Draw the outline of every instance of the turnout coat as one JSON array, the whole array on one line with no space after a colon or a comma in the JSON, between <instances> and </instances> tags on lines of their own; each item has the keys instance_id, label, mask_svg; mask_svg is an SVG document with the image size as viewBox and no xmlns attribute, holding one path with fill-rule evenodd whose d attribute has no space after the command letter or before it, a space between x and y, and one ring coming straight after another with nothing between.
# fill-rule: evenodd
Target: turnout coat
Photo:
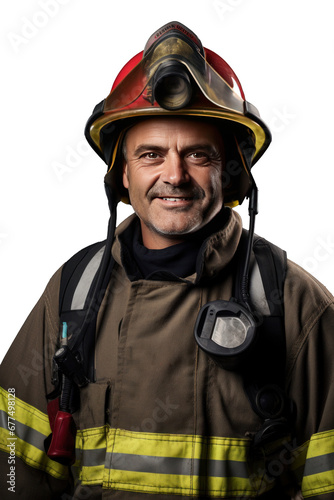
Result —
<instances>
[{"instance_id":1,"label":"turnout coat","mask_svg":"<svg viewBox=\"0 0 334 500\"><path fill-rule=\"evenodd\" d=\"M99 312L95 355L96 380L80 390L81 407L74 415L77 428L75 465L69 468L50 460L44 452L44 440L50 433L46 395L54 389L51 383L52 358L59 343L58 299L61 270L56 272L10 348L1 366L0 484L2 498L14 498L12 486L18 499L120 499L243 498L284 498L275 490L276 478L284 468L284 475L296 481L305 498L331 499L334 494L334 363L334 320L333 297L320 283L294 263L289 262L284 287L284 317L286 336L285 388L296 407L295 435L292 442L283 443L280 454L272 458L270 475L266 474L263 460L250 458L250 438L263 424L253 411L245 394L241 374L220 368L197 347L193 333L196 317L203 304L216 299L230 300L236 266L235 257L242 231L241 219L236 212L230 210L226 224L203 242L197 262L197 273L183 278L165 274L156 279L141 279L128 272L129 256L124 243L125 235L130 236L137 218L133 215L118 227L112 251L116 262L108 290Z\"/></svg>"}]
</instances>

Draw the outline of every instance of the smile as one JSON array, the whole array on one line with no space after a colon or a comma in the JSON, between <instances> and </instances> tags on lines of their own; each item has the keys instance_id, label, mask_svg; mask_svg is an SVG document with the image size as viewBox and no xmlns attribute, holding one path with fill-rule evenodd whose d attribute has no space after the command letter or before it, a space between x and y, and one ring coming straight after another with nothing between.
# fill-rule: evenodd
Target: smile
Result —
<instances>
[{"instance_id":1,"label":"smile","mask_svg":"<svg viewBox=\"0 0 334 500\"><path fill-rule=\"evenodd\" d=\"M171 197L163 197L162 199L166 201L176 202L181 201L187 201L191 199L192 198L181 197L177 198Z\"/></svg>"},{"instance_id":2,"label":"smile","mask_svg":"<svg viewBox=\"0 0 334 500\"><path fill-rule=\"evenodd\" d=\"M188 209L193 205L195 197L189 197L183 196L185 197L177 196L160 196L155 198L155 200L159 203L161 207L163 207L167 209Z\"/></svg>"}]
</instances>

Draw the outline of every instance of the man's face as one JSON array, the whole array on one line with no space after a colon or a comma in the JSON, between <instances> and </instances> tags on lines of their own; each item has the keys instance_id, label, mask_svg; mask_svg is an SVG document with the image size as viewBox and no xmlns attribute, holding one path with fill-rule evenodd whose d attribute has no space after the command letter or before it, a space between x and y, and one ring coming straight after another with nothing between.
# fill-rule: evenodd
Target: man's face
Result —
<instances>
[{"instance_id":1,"label":"man's face","mask_svg":"<svg viewBox=\"0 0 334 500\"><path fill-rule=\"evenodd\" d=\"M140 122L127 131L125 142L125 155L123 173L123 184L128 190L131 203L141 222L143 244L148 248L163 248L184 241L189 234L203 227L221 210L223 204L222 183L222 174L224 163L224 153L223 140L219 131L214 125L198 121L174 117L157 117Z\"/></svg>"}]
</instances>

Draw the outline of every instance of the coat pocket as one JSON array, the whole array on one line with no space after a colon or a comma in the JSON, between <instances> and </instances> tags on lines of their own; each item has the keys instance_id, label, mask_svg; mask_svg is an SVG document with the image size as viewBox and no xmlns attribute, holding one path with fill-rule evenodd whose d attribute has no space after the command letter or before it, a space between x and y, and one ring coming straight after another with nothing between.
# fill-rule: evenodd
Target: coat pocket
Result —
<instances>
[{"instance_id":1,"label":"coat pocket","mask_svg":"<svg viewBox=\"0 0 334 500\"><path fill-rule=\"evenodd\" d=\"M73 415L78 429L83 430L103 426L110 423L112 400L112 389L113 385L110 380L104 381L106 380L88 384L87 386L80 389L80 409Z\"/></svg>"}]
</instances>

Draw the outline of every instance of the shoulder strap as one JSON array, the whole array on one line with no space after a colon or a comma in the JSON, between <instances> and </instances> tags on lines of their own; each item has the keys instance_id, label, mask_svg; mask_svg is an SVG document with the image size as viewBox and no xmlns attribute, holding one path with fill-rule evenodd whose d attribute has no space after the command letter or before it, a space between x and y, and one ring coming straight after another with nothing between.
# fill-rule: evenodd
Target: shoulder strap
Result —
<instances>
[{"instance_id":1,"label":"shoulder strap","mask_svg":"<svg viewBox=\"0 0 334 500\"><path fill-rule=\"evenodd\" d=\"M293 411L291 403L284 393L286 348L284 317L284 284L287 267L287 259L286 252L266 240L255 235L251 260L249 286L250 299L258 327L258 340L252 353L251 359L244 373L244 388L252 408L265 422L264 426L256 436L255 440L258 444L275 439L281 433L286 432L286 423L291 420ZM248 233L244 229L240 243L239 258L243 255L243 250L247 244ZM239 275L235 284L235 291L237 291ZM279 418L271 416L276 412Z\"/></svg>"},{"instance_id":2,"label":"shoulder strap","mask_svg":"<svg viewBox=\"0 0 334 500\"><path fill-rule=\"evenodd\" d=\"M66 321L67 326L68 346L83 364L86 375L89 380L94 380L94 360L96 325L97 314L109 282L114 262L112 258L104 277L101 289L97 291L94 297L94 302L92 305L92 299L94 292L100 266L106 245L106 241L102 241L89 246L83 249L73 256L64 264L61 277L59 300L59 315L61 324Z\"/></svg>"},{"instance_id":3,"label":"shoulder strap","mask_svg":"<svg viewBox=\"0 0 334 500\"><path fill-rule=\"evenodd\" d=\"M275 245L256 235L254 236L253 251L255 255L256 263L259 269L264 290L270 314L271 315L283 316L284 311L283 304L283 290L287 267L287 257L286 252Z\"/></svg>"},{"instance_id":4,"label":"shoulder strap","mask_svg":"<svg viewBox=\"0 0 334 500\"><path fill-rule=\"evenodd\" d=\"M60 317L63 312L75 309L83 309L85 301L87 298L90 287L91 289L92 282L102 258L104 247L105 249L105 241L102 241L89 246L81 250L71 257L64 265L62 271L59 298L59 311ZM90 274L91 280L83 279L83 277L87 273L90 268L95 274ZM72 304L74 296L78 297L80 294L81 300L75 299L76 306L72 308Z\"/></svg>"},{"instance_id":5,"label":"shoulder strap","mask_svg":"<svg viewBox=\"0 0 334 500\"><path fill-rule=\"evenodd\" d=\"M253 247L250 264L249 279L249 290L250 302L258 325L259 337L253 357L253 363L252 372L258 374L257 378L269 380L273 383L281 385L284 376L285 352L284 303L283 298L284 284L287 263L286 252L264 239L254 234ZM246 250L248 237L248 231L244 229L241 238L238 250L238 261L242 263L244 254ZM240 294L241 266L239 266L234 287L234 292L237 299L241 300Z\"/></svg>"},{"instance_id":6,"label":"shoulder strap","mask_svg":"<svg viewBox=\"0 0 334 500\"><path fill-rule=\"evenodd\" d=\"M261 363L258 371L265 372L270 375L271 382L278 385L283 388L286 352L286 346L284 320L284 284L287 266L287 259L286 252L275 245L262 238L255 236L253 245L254 259L250 281L250 297L255 309L259 314L259 318L260 340L258 349L261 359ZM255 296L256 288L264 290L264 297L261 302L262 304L262 310L257 309L256 302L260 298Z\"/></svg>"}]
</instances>

